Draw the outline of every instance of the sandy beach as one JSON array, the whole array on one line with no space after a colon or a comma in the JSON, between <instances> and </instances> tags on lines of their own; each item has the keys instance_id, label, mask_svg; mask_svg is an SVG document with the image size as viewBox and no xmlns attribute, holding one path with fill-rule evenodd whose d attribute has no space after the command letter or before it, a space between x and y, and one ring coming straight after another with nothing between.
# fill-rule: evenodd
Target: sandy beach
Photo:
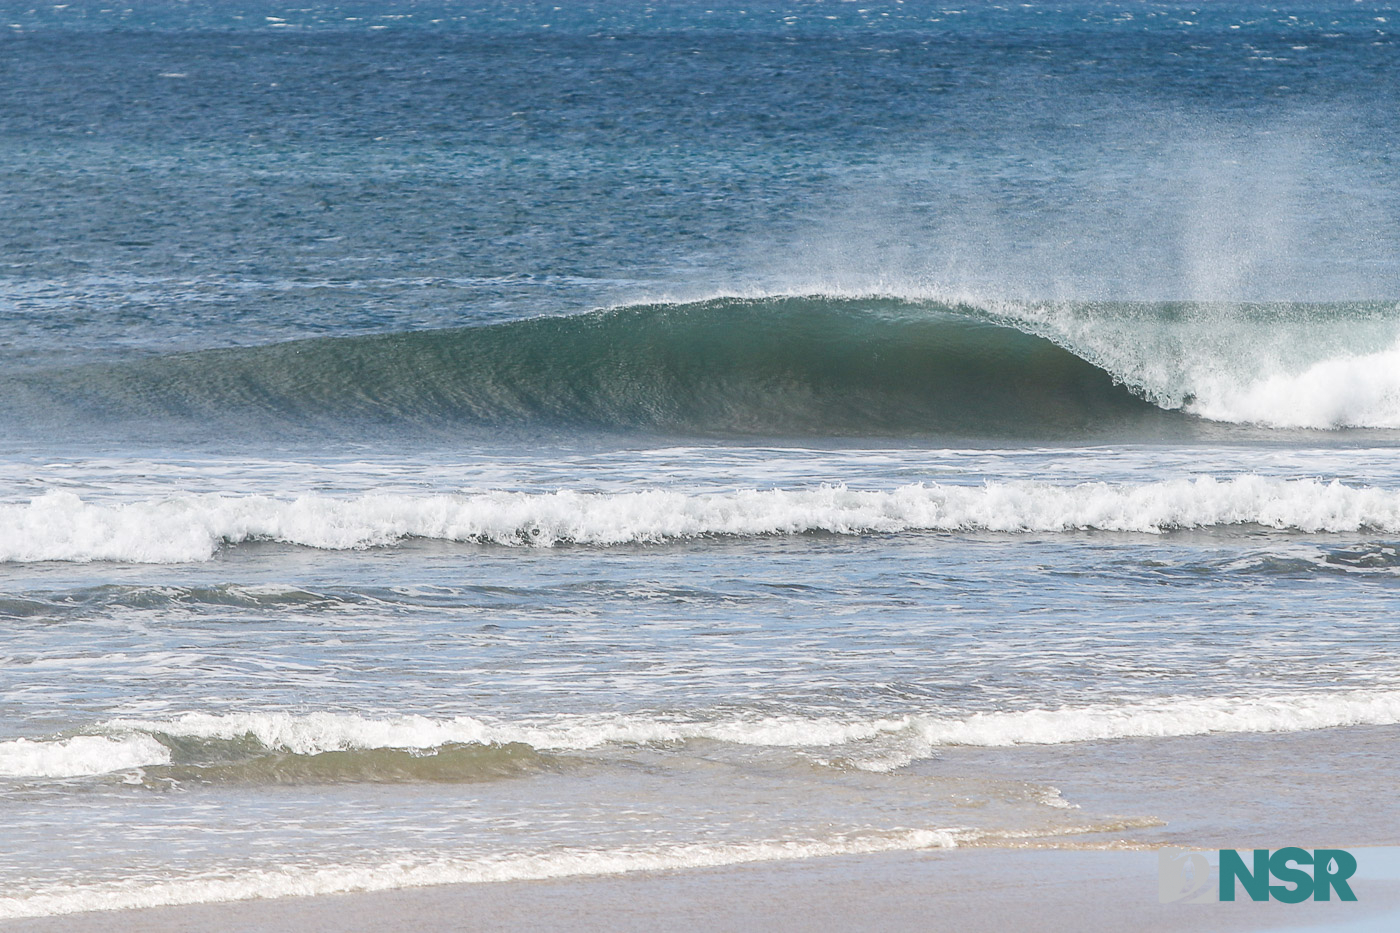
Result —
<instances>
[{"instance_id":1,"label":"sandy beach","mask_svg":"<svg viewBox=\"0 0 1400 933\"><path fill-rule=\"evenodd\" d=\"M981 849L831 858L718 869L481 885L457 885L379 893L91 913L0 924L3 933L185 933L225 931L489 931L502 930L721 931L829 929L859 931L997 930L1104 931L1137 928L1160 931L1384 928L1400 909L1400 877L1362 877L1371 853L1385 853L1393 866L1393 851L1355 850L1363 867L1355 886L1357 902L1158 904L1156 852L1101 851Z\"/></svg>"}]
</instances>

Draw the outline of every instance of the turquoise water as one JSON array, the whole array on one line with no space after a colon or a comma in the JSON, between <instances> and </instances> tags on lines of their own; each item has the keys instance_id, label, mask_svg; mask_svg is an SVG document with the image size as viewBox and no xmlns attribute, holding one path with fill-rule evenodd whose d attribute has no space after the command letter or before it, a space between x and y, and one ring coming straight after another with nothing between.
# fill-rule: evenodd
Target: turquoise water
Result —
<instances>
[{"instance_id":1,"label":"turquoise water","mask_svg":"<svg viewBox=\"0 0 1400 933\"><path fill-rule=\"evenodd\" d=\"M1281 733L1376 741L1400 722L1395 586L1400 560L1400 285L1395 7L1368 2L1280 10L1247 4L780 4L775 6L363 3L297 7L195 3L0 8L0 811L0 918L167 903L716 864L952 845L1203 844L1130 790L1085 792L1082 761L1127 766L1157 754L1224 767L1201 742ZM1367 837L1304 841L1342 846L1393 842L1394 827L1361 796L1336 817ZM1350 767L1333 742L1316 740L1317 769ZM1312 816L1282 808L1269 826L1303 832Z\"/></svg>"}]
</instances>

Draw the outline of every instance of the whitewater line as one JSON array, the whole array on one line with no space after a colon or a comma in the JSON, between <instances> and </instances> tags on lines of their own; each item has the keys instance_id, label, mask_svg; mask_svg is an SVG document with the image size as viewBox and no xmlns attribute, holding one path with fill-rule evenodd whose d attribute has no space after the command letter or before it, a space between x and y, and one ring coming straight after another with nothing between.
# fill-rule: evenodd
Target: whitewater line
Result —
<instances>
[{"instance_id":1,"label":"whitewater line","mask_svg":"<svg viewBox=\"0 0 1400 933\"><path fill-rule=\"evenodd\" d=\"M1020 481L969 486L919 483L888 490L853 490L841 484L807 488L684 493L654 489L627 493L500 492L454 495L369 494L347 499L308 494L294 499L207 494L111 503L87 502L67 491L50 491L26 504L0 505L0 561L115 561L163 563L209 560L220 548L253 541L270 541L331 550L388 546L409 538L514 546L547 547L568 544L606 546L712 537L978 531L1012 533L1058 533L1090 530L1157 534L1177 529L1248 525L1303 532L1400 531L1400 491L1314 480L1245 476L1222 480L1206 477L1137 484L1086 483L1072 486Z\"/></svg>"},{"instance_id":2,"label":"whitewater line","mask_svg":"<svg viewBox=\"0 0 1400 933\"><path fill-rule=\"evenodd\" d=\"M494 721L475 717L432 718L419 715L379 718L332 712L247 711L231 713L192 712L159 720L117 719L95 725L86 735L0 741L0 776L41 778L90 776L172 763L169 739L205 741L253 740L266 753L289 752L300 755L388 748L432 752L450 745L524 744L545 752L585 751L610 746L711 741L743 746L839 751L845 763L865 770L886 771L926 757L945 746L1013 747L1133 738L1164 738L1210 734L1283 733L1362 725L1400 725L1400 688L1319 693L1272 694L1249 697L1163 697L1112 705L1103 703L1072 707L967 713L916 713L849 717L792 715L714 719L646 711L600 716L572 715L527 722Z\"/></svg>"}]
</instances>

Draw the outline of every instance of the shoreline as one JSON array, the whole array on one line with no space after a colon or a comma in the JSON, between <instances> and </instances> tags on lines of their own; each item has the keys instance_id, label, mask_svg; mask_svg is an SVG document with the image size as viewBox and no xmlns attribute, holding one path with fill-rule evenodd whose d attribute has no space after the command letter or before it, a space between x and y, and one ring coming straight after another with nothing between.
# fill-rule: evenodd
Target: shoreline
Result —
<instances>
[{"instance_id":1,"label":"shoreline","mask_svg":"<svg viewBox=\"0 0 1400 933\"><path fill-rule=\"evenodd\" d=\"M89 912L0 922L2 933L173 933L177 931L392 930L408 931L544 929L631 930L809 930L822 925L843 930L1120 930L1135 924L1159 931L1188 930L1379 929L1400 920L1400 848L1353 849L1362 866L1353 885L1359 900L1290 905L1275 901L1194 904L1158 902L1156 852L1139 850L978 848L877 853L707 868L585 876L548 880L445 885L388 891Z\"/></svg>"},{"instance_id":2,"label":"shoreline","mask_svg":"<svg viewBox=\"0 0 1400 933\"><path fill-rule=\"evenodd\" d=\"M1130 813L1155 816L1156 824L1108 833L940 848L908 848L678 867L661 867L528 879L448 881L420 886L88 911L0 921L0 933L184 933L188 931L378 930L429 931L533 928L599 930L809 930L824 923L842 930L1120 930L1137 924L1153 930L1265 930L1332 926L1381 920L1380 930L1400 928L1400 853L1393 820L1366 804L1387 792L1383 778L1398 731L1395 726L1357 726L1289 734L1226 734L1017 747L1013 756L998 748L958 747L911 766L908 773L1015 782L1043 782L1049 776L1085 818ZM1345 848L1357 856L1356 902L1159 904L1157 873L1160 849L1278 848L1285 846ZM1320 787L1334 804L1318 806Z\"/></svg>"}]
</instances>

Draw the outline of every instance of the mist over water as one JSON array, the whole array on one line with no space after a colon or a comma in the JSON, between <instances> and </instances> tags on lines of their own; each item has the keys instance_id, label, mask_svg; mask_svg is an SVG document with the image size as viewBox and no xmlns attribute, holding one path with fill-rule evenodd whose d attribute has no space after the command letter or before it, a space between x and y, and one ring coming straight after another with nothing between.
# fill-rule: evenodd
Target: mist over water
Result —
<instances>
[{"instance_id":1,"label":"mist over water","mask_svg":"<svg viewBox=\"0 0 1400 933\"><path fill-rule=\"evenodd\" d=\"M1128 105L1125 110L1082 117L1084 122L1061 127L1063 152L1044 152L1045 141L1004 140L1013 169L969 182L967 164L930 145L843 175L829 195L830 209L786 245L770 280L775 287L812 291L933 292L980 301L1013 300L1191 302L1217 304L1393 299L1400 290L1400 258L1395 247L1400 211L1388 180L1387 157L1356 159L1375 144L1366 107L1324 111L1275 105L1229 117L1183 110L1182 103Z\"/></svg>"}]
</instances>

